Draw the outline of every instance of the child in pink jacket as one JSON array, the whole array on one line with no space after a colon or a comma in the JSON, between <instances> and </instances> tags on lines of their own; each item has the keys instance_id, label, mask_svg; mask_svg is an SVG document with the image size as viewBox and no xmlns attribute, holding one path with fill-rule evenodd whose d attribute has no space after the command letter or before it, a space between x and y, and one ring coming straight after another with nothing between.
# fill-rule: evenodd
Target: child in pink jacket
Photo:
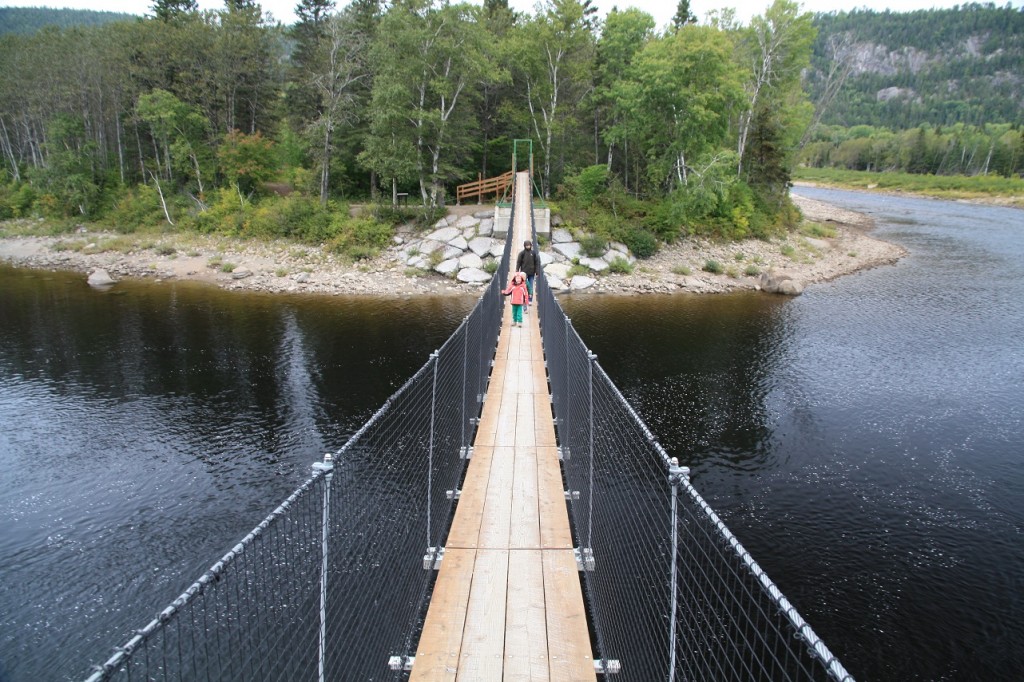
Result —
<instances>
[{"instance_id":1,"label":"child in pink jacket","mask_svg":"<svg viewBox=\"0 0 1024 682\"><path fill-rule=\"evenodd\" d=\"M524 273L516 271L508 287L502 291L502 295L511 295L513 326L517 326L522 327L523 306L528 303L529 295L526 284L526 278Z\"/></svg>"}]
</instances>

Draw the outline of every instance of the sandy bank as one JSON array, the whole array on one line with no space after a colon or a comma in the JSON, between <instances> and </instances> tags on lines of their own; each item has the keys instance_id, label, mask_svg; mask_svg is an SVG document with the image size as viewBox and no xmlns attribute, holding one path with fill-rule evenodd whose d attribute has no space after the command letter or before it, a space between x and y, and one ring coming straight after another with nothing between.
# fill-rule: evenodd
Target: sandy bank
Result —
<instances>
[{"instance_id":1,"label":"sandy bank","mask_svg":"<svg viewBox=\"0 0 1024 682\"><path fill-rule=\"evenodd\" d=\"M227 289L255 291L399 296L416 295L461 295L479 293L480 285L462 284L436 274L427 274L407 268L397 257L398 247L387 251L375 259L354 264L321 249L284 242L247 242L190 234L144 237L89 232L59 237L8 237L0 240L0 260L19 267L78 271L85 275L100 267L116 278L143 278L159 280L196 280ZM759 288L760 272L783 272L804 285L826 281L862 269L895 262L906 252L900 247L869 236L872 223L869 217L824 203L793 196L807 219L834 227L836 236L815 238L792 235L783 240L716 243L695 238L662 248L652 259L639 261L632 274L604 274L586 292L627 293L662 292L712 293ZM701 270L712 259L722 265L722 275Z\"/></svg>"}]
</instances>

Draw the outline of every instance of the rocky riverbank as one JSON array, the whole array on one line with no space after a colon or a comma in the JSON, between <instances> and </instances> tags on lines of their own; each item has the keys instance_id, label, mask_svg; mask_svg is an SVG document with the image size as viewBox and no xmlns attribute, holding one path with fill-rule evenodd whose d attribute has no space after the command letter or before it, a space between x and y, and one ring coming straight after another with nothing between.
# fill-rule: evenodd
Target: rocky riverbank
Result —
<instances>
[{"instance_id":1,"label":"rocky riverbank","mask_svg":"<svg viewBox=\"0 0 1024 682\"><path fill-rule=\"evenodd\" d=\"M353 263L319 248L284 242L249 242L192 234L143 236L85 232L57 237L13 236L0 239L0 260L19 267L80 271L85 275L104 269L112 279L198 280L228 289L259 291L400 296L474 294L482 288L481 276L495 253L491 234L494 225L478 207L454 207L444 224L418 234L400 229L393 246L372 260ZM870 237L871 221L866 216L819 202L794 196L806 219L825 227L816 230L818 236L792 235L783 240L718 243L691 238L662 248L653 258L633 262L633 272L612 274L593 258L592 271L559 280L566 290L616 293L672 292L715 293L741 289L776 289L781 281L786 293L798 293L804 286L870 267L895 262L905 253L901 247ZM558 240L544 245L545 260L558 263L568 276L572 263L560 251ZM429 236L440 230L451 239L435 245ZM623 260L632 260L628 253L621 253ZM620 255L609 249L611 258ZM439 266L447 275L434 270Z\"/></svg>"}]
</instances>

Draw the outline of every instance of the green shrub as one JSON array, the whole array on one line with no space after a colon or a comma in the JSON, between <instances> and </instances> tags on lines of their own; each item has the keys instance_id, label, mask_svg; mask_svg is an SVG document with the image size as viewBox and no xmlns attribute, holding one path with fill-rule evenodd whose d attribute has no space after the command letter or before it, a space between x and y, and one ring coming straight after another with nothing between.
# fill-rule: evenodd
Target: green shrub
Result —
<instances>
[{"instance_id":1,"label":"green shrub","mask_svg":"<svg viewBox=\"0 0 1024 682\"><path fill-rule=\"evenodd\" d=\"M139 185L124 192L116 199L107 219L115 231L126 234L134 232L139 228L159 225L166 222L166 219L158 192L154 187L147 185Z\"/></svg>"},{"instance_id":2,"label":"green shrub","mask_svg":"<svg viewBox=\"0 0 1024 682\"><path fill-rule=\"evenodd\" d=\"M593 258L601 258L607 249L607 241L602 237L595 235L587 235L579 240L581 251L587 256Z\"/></svg>"},{"instance_id":3,"label":"green shrub","mask_svg":"<svg viewBox=\"0 0 1024 682\"><path fill-rule=\"evenodd\" d=\"M614 258L609 264L609 271L618 274L631 274L633 270L633 265L626 259L620 256Z\"/></svg>"},{"instance_id":4,"label":"green shrub","mask_svg":"<svg viewBox=\"0 0 1024 682\"><path fill-rule=\"evenodd\" d=\"M755 265L751 264L746 267L744 271L747 276L758 276L761 272L759 268Z\"/></svg>"},{"instance_id":5,"label":"green shrub","mask_svg":"<svg viewBox=\"0 0 1024 682\"><path fill-rule=\"evenodd\" d=\"M491 259L484 262L483 269L486 273L490 274L494 274L498 269L499 265L497 260Z\"/></svg>"},{"instance_id":6,"label":"green shrub","mask_svg":"<svg viewBox=\"0 0 1024 682\"><path fill-rule=\"evenodd\" d=\"M331 227L334 235L327 243L328 250L345 255L355 260L362 260L372 258L389 243L393 233L392 228L373 219L364 217L350 218L346 213L335 215Z\"/></svg>"},{"instance_id":7,"label":"green shrub","mask_svg":"<svg viewBox=\"0 0 1024 682\"><path fill-rule=\"evenodd\" d=\"M635 257L639 259L644 259L649 258L657 252L658 246L656 238L649 232L641 228L633 227L626 231L622 238L623 242L630 250Z\"/></svg>"},{"instance_id":8,"label":"green shrub","mask_svg":"<svg viewBox=\"0 0 1024 682\"><path fill-rule=\"evenodd\" d=\"M607 188L609 176L607 165L595 165L583 169L578 174L566 178L563 189L570 197L576 199L582 207L590 206Z\"/></svg>"},{"instance_id":9,"label":"green shrub","mask_svg":"<svg viewBox=\"0 0 1024 682\"><path fill-rule=\"evenodd\" d=\"M587 266L577 263L572 265L567 272L567 278L579 275L584 275L588 276L591 274L591 270Z\"/></svg>"},{"instance_id":10,"label":"green shrub","mask_svg":"<svg viewBox=\"0 0 1024 682\"><path fill-rule=\"evenodd\" d=\"M220 265L220 271L226 273L230 273L234 271L237 266L233 263L225 262Z\"/></svg>"},{"instance_id":11,"label":"green shrub","mask_svg":"<svg viewBox=\"0 0 1024 682\"><path fill-rule=\"evenodd\" d=\"M734 254L734 259L739 262L741 262L745 260L745 256L742 252L738 252Z\"/></svg>"},{"instance_id":12,"label":"green shrub","mask_svg":"<svg viewBox=\"0 0 1024 682\"><path fill-rule=\"evenodd\" d=\"M672 268L672 272L677 275L685 276L689 276L692 272L691 268L685 265L677 265Z\"/></svg>"},{"instance_id":13,"label":"green shrub","mask_svg":"<svg viewBox=\"0 0 1024 682\"><path fill-rule=\"evenodd\" d=\"M837 235L834 227L814 222L804 222L799 225L799 232L804 235L819 238L833 238Z\"/></svg>"},{"instance_id":14,"label":"green shrub","mask_svg":"<svg viewBox=\"0 0 1024 682\"><path fill-rule=\"evenodd\" d=\"M709 259L705 263L702 270L713 274L722 274L724 270L722 265L718 261Z\"/></svg>"},{"instance_id":15,"label":"green shrub","mask_svg":"<svg viewBox=\"0 0 1024 682\"><path fill-rule=\"evenodd\" d=\"M796 253L796 249L792 245L787 243L788 244L783 244L780 248L780 253L785 256L792 259Z\"/></svg>"}]
</instances>

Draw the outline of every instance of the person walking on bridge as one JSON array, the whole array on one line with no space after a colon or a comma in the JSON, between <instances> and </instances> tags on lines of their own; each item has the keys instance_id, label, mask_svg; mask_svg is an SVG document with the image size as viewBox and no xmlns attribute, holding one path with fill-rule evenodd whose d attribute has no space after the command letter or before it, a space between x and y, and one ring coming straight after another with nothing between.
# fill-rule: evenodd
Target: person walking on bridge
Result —
<instances>
[{"instance_id":1,"label":"person walking on bridge","mask_svg":"<svg viewBox=\"0 0 1024 682\"><path fill-rule=\"evenodd\" d=\"M537 257L532 248L532 241L526 239L523 250L518 255L516 263L516 270L524 274L526 278L526 285L528 294L527 309L528 310L529 303L532 303L534 288L533 290L535 276L537 271Z\"/></svg>"},{"instance_id":2,"label":"person walking on bridge","mask_svg":"<svg viewBox=\"0 0 1024 682\"><path fill-rule=\"evenodd\" d=\"M522 327L523 306L527 304L529 296L526 284L526 278L523 272L516 272L513 276L509 286L500 293L511 296L513 325L514 326Z\"/></svg>"}]
</instances>

